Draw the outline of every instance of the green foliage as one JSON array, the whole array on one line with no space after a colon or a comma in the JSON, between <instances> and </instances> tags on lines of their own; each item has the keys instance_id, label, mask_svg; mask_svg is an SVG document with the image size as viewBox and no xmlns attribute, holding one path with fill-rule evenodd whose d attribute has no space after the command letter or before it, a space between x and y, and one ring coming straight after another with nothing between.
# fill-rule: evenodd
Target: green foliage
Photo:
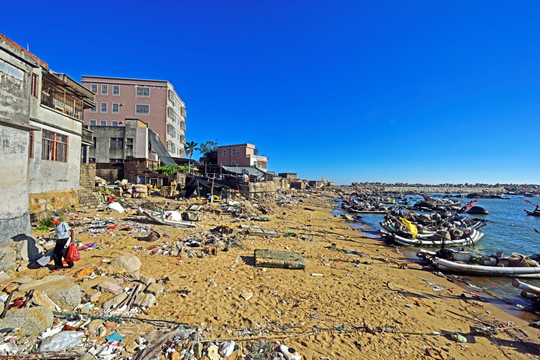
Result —
<instances>
[{"instance_id":1,"label":"green foliage","mask_svg":"<svg viewBox=\"0 0 540 360\"><path fill-rule=\"evenodd\" d=\"M169 175L169 176L174 175L180 171L180 166L177 164L172 164L170 165L164 166L156 168L154 171L155 172L160 174L164 174Z\"/></svg>"},{"instance_id":2,"label":"green foliage","mask_svg":"<svg viewBox=\"0 0 540 360\"><path fill-rule=\"evenodd\" d=\"M194 150L197 150L197 145L199 144L193 141L190 141L185 144L185 149L186 155L189 155L190 159L192 159Z\"/></svg>"},{"instance_id":3,"label":"green foliage","mask_svg":"<svg viewBox=\"0 0 540 360\"><path fill-rule=\"evenodd\" d=\"M54 224L52 222L52 216L47 216L49 217L41 218L39 221L39 225L37 229L37 230L48 231L52 228L54 228ZM60 221L64 221L65 220L63 216L60 216Z\"/></svg>"},{"instance_id":4,"label":"green foliage","mask_svg":"<svg viewBox=\"0 0 540 360\"><path fill-rule=\"evenodd\" d=\"M217 149L218 147L217 138L216 141L208 141L204 143L201 144L198 149L203 155L200 160L203 160L211 164L217 164Z\"/></svg>"}]
</instances>

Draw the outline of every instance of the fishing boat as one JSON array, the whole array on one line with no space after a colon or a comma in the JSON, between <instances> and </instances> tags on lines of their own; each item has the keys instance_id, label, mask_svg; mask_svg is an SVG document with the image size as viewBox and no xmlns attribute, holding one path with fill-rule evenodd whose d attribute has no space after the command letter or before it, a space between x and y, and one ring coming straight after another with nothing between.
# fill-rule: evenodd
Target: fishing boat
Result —
<instances>
[{"instance_id":1,"label":"fishing boat","mask_svg":"<svg viewBox=\"0 0 540 360\"><path fill-rule=\"evenodd\" d=\"M416 238L406 238L395 233L391 233L381 229L381 235L388 241L404 246L411 246L422 247L426 246L431 247L439 247L443 246L448 247L457 247L471 245L480 240L485 234L475 229L472 229L472 231L462 238L450 240L441 238L435 234L418 234Z\"/></svg>"},{"instance_id":2,"label":"fishing boat","mask_svg":"<svg viewBox=\"0 0 540 360\"><path fill-rule=\"evenodd\" d=\"M167 217L167 213L163 212L147 210L139 208L139 212L144 215L151 220L158 223L162 225L167 225L177 227L196 227L196 223L192 221L176 220Z\"/></svg>"},{"instance_id":3,"label":"fishing boat","mask_svg":"<svg viewBox=\"0 0 540 360\"><path fill-rule=\"evenodd\" d=\"M524 210L527 214L528 215L540 217L540 211L535 211L537 210L532 211L524 209L526 210Z\"/></svg>"},{"instance_id":4,"label":"fishing boat","mask_svg":"<svg viewBox=\"0 0 540 360\"><path fill-rule=\"evenodd\" d=\"M447 272L478 276L507 277L540 278L540 265L530 258L538 256L525 257L519 254L513 254L508 259L501 256L474 256L474 252L468 249L456 251L446 250L436 252L432 252L422 249L416 255L430 262L433 266L442 271ZM520 261L514 260L516 258L522 259Z\"/></svg>"}]
</instances>

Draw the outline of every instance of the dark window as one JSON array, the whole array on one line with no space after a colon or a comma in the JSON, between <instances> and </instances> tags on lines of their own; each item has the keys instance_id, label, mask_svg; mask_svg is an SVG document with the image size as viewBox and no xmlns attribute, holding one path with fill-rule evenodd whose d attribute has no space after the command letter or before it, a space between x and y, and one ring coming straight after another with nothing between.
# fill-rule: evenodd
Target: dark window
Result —
<instances>
[{"instance_id":1,"label":"dark window","mask_svg":"<svg viewBox=\"0 0 540 360\"><path fill-rule=\"evenodd\" d=\"M30 131L29 134L29 158L33 158L33 141L34 135L33 131Z\"/></svg>"},{"instance_id":2,"label":"dark window","mask_svg":"<svg viewBox=\"0 0 540 360\"><path fill-rule=\"evenodd\" d=\"M47 130L43 130L42 145L42 159L55 161L66 162L67 160L67 142L68 138L67 136L52 132Z\"/></svg>"},{"instance_id":3,"label":"dark window","mask_svg":"<svg viewBox=\"0 0 540 360\"><path fill-rule=\"evenodd\" d=\"M123 149L123 138L110 138L110 149Z\"/></svg>"},{"instance_id":4,"label":"dark window","mask_svg":"<svg viewBox=\"0 0 540 360\"><path fill-rule=\"evenodd\" d=\"M38 89L39 85L38 81L39 77L37 74L32 74L32 95L33 97L37 97L38 95Z\"/></svg>"}]
</instances>

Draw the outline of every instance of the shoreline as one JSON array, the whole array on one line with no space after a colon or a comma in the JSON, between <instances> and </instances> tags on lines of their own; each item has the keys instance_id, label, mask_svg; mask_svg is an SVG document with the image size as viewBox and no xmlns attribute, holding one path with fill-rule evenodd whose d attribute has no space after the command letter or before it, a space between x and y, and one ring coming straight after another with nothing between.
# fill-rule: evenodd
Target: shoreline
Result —
<instances>
[{"instance_id":1,"label":"shoreline","mask_svg":"<svg viewBox=\"0 0 540 360\"><path fill-rule=\"evenodd\" d=\"M75 276L79 270L92 267L109 275L114 274L106 261L122 255L135 255L142 261L141 276L152 277L165 288L154 307L147 309L147 315L138 314L153 319L165 319L197 326L204 331L206 339L235 340L239 348L227 359L240 359L249 352L247 344L261 337L293 347L304 359L409 358L413 359L427 357L471 359L482 357L496 359L502 355L514 359L529 359L540 355L540 329L527 326L527 322L503 311L492 304L466 293L456 284L422 269L379 241L364 236L339 217L332 214L337 193L330 190L312 194L297 192L281 196L280 206L273 201L257 200L242 203L247 207L265 209L266 214L256 210L270 221L238 220L223 211L218 203L203 205L203 216L196 229L175 228L153 224L138 218L132 210L127 214L86 213L73 216L75 222L88 223L109 218L116 229L107 229L95 237L82 230L88 225L75 227L80 243L97 242L102 249L96 247L81 252L82 260L72 269L63 270L62 275ZM190 239L208 239L213 237L235 240L242 246L219 250L205 257L173 256L153 253L152 248L166 248L175 242ZM266 249L297 252L305 259L305 270L254 267L254 254L255 249ZM259 237L243 234L240 225L257 226L297 235L286 237ZM470 325L481 324L497 327L520 326L519 329L503 331L491 336L479 336L471 333ZM133 352L134 332L151 331L145 327L133 327L128 323L114 329L127 337L123 341ZM127 227L134 228L144 226L161 233L161 238L152 242L141 241L141 234L121 229ZM154 206L186 209L193 201L150 199ZM41 278L51 274L44 268L36 270L25 269L17 275ZM210 229L231 225L233 235L210 235ZM451 336L456 332L466 336L468 343L457 343ZM96 304L96 309L111 296L103 292ZM96 341L105 341L99 335Z\"/></svg>"}]
</instances>

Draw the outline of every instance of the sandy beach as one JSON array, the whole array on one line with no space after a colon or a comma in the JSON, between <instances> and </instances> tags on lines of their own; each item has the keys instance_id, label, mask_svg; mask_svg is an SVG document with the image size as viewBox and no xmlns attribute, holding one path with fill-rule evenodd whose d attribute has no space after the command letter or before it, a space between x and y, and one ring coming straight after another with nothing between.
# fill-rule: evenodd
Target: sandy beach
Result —
<instances>
[{"instance_id":1,"label":"sandy beach","mask_svg":"<svg viewBox=\"0 0 540 360\"><path fill-rule=\"evenodd\" d=\"M53 274L73 276L85 293L91 286L77 275L81 269L93 269L96 274L123 277L108 262L121 255L136 255L141 261L140 277L154 278L164 289L152 307L133 316L171 321L199 327L203 334L202 343L232 341L238 346L229 359L255 358L250 354L256 341L270 341L273 347L283 344L293 348L304 359L386 359L391 358L478 359L531 359L540 357L540 330L484 301L481 294L467 292L453 281L422 269L421 265L403 258L399 250L364 236L340 217L332 215L337 194L331 190L315 193L295 193L272 200L238 201L254 215L267 217L269 221L256 221L236 218L225 212L219 202L202 205L202 218L195 229L177 228L152 223L137 213L136 207L142 205L184 211L197 200L175 201L157 197L145 200L128 199L134 207L123 214L96 212L65 214L75 231L80 244L98 243L95 247L81 251L82 260L73 267ZM117 331L125 337L120 344L126 349L118 358L130 358L137 350L136 339L155 329L164 332L172 328L125 321L104 332L85 332L88 339L98 344L106 342L105 336ZM253 266L255 249L267 249L300 253L305 261L305 269L285 269ZM176 243L193 239L206 240L212 237L222 242L178 254L167 253ZM52 274L47 268L21 270L0 285L6 286L17 277L43 278ZM277 230L282 236L254 236L245 233L242 225ZM500 329L516 327L489 335L476 334L472 327L476 325ZM88 225L99 220L108 228L94 236L87 231ZM91 314L100 314L100 304L114 295L102 292ZM144 241L150 229L162 235L155 242ZM210 233L220 225L232 230L231 234ZM180 359L181 346L168 356ZM452 334L463 335L467 342L458 342ZM222 241L227 239L235 245L224 249ZM36 230L37 237L47 234Z\"/></svg>"}]
</instances>

